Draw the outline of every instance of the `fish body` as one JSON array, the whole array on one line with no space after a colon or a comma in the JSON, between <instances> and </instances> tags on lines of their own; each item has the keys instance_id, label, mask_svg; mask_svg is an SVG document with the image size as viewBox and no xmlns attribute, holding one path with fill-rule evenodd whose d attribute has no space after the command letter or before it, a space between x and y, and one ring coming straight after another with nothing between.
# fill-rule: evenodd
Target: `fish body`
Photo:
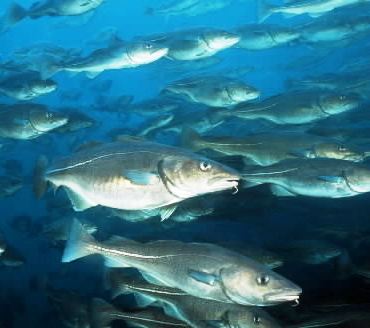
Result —
<instances>
[{"instance_id":1,"label":"fish body","mask_svg":"<svg viewBox=\"0 0 370 328\"><path fill-rule=\"evenodd\" d=\"M12 98L23 101L31 100L40 96L45 95L52 92L56 90L57 85L54 81L50 80L43 80L31 74L15 74L17 75L12 75L0 81L0 93Z\"/></svg>"},{"instance_id":2,"label":"fish body","mask_svg":"<svg viewBox=\"0 0 370 328\"><path fill-rule=\"evenodd\" d=\"M263 168L259 167L247 169L244 178L247 182L254 184L261 184L265 183L272 184L272 190L275 195L280 196L295 196L300 195L313 197L330 198L352 197L370 191L370 170L364 165L347 161L331 159L293 159Z\"/></svg>"},{"instance_id":3,"label":"fish body","mask_svg":"<svg viewBox=\"0 0 370 328\"><path fill-rule=\"evenodd\" d=\"M163 90L172 94L183 96L188 100L195 103L199 103L213 107L229 107L248 101L254 100L260 96L260 92L254 88L239 80L224 77L214 76L203 76L205 77L180 80L172 83Z\"/></svg>"},{"instance_id":4,"label":"fish body","mask_svg":"<svg viewBox=\"0 0 370 328\"><path fill-rule=\"evenodd\" d=\"M50 111L46 106L33 104L25 104L23 105L18 105L6 106L6 108L0 111L0 137L15 139L28 140L36 138L57 128L62 126L68 122L68 118L65 114Z\"/></svg>"},{"instance_id":5,"label":"fish body","mask_svg":"<svg viewBox=\"0 0 370 328\"><path fill-rule=\"evenodd\" d=\"M335 115L352 110L358 107L361 102L360 96L353 93L346 93L342 94L334 92L323 92L310 90L308 91L295 91L288 93L275 96L262 101L258 104L242 104L233 109L233 111L221 111L215 115L223 117L236 117L244 119L262 119L270 121L276 124L304 124L316 121Z\"/></svg>"},{"instance_id":6,"label":"fish body","mask_svg":"<svg viewBox=\"0 0 370 328\"><path fill-rule=\"evenodd\" d=\"M47 163L39 163L42 174L37 180L36 186L42 190L46 181L57 187L61 186L65 188L75 210L83 210L97 205L126 210L142 210L158 208L178 203L185 199L194 197L205 193L225 190L235 188L238 183L238 173L227 167L176 147L167 146L145 141L141 139L128 138L123 141L100 145L78 152L56 162L48 168L41 167Z\"/></svg>"},{"instance_id":7,"label":"fish body","mask_svg":"<svg viewBox=\"0 0 370 328\"><path fill-rule=\"evenodd\" d=\"M296 40L300 37L300 32L292 29L275 25L259 25L249 24L251 25L245 25L237 28L236 33L242 38L236 46L236 47L245 49L250 50L260 50L269 49L280 46L288 44Z\"/></svg>"},{"instance_id":8,"label":"fish body","mask_svg":"<svg viewBox=\"0 0 370 328\"><path fill-rule=\"evenodd\" d=\"M258 322L260 327L280 327L276 321L267 314L264 310L254 307L246 306L237 304L220 302L198 298L187 294L179 289L169 287L150 284L139 280L125 277L118 272L111 271L109 274L110 284L112 288L112 295L115 297L121 294L134 293L139 302L151 304L152 303L159 302L166 312L185 322L190 326L196 328L209 327L213 321L222 322L226 325L233 327L249 328L254 326Z\"/></svg>"},{"instance_id":9,"label":"fish body","mask_svg":"<svg viewBox=\"0 0 370 328\"><path fill-rule=\"evenodd\" d=\"M121 41L117 41L115 44L107 48L97 50L90 54L88 57L75 59L73 61L59 64L58 70L61 70L73 72L87 72L92 78L106 70L112 70L128 68L132 68L151 63L165 56L168 52L168 48L161 46L159 46L149 42L139 42L125 43Z\"/></svg>"},{"instance_id":10,"label":"fish body","mask_svg":"<svg viewBox=\"0 0 370 328\"><path fill-rule=\"evenodd\" d=\"M331 139L322 137L317 137L302 133L271 133L251 135L243 138L223 137L202 137L191 129L188 128L183 131L182 137L184 145L196 151L204 149L210 149L229 156L242 156L246 164L251 164L263 166L268 166L288 159L305 158L332 158L352 161L357 162L365 159L365 153L350 145L343 144Z\"/></svg>"},{"instance_id":11,"label":"fish body","mask_svg":"<svg viewBox=\"0 0 370 328\"><path fill-rule=\"evenodd\" d=\"M297 300L302 291L299 287L268 268L246 257L218 246L210 244L192 243L185 243L177 241L157 241L144 244L118 237L106 243L97 242L85 232L76 220L72 227L69 239L61 262L69 262L91 254L101 254L105 259L105 265L112 267L134 267L143 273L147 279L168 286L178 288L192 296L229 303L264 306L278 304L284 302Z\"/></svg>"},{"instance_id":12,"label":"fish body","mask_svg":"<svg viewBox=\"0 0 370 328\"><path fill-rule=\"evenodd\" d=\"M166 57L175 60L183 61L194 60L210 57L223 50L230 48L239 42L240 38L237 34L218 29L202 28L188 30L178 31L163 35L156 36L152 36L149 40L165 47L169 49Z\"/></svg>"},{"instance_id":13,"label":"fish body","mask_svg":"<svg viewBox=\"0 0 370 328\"><path fill-rule=\"evenodd\" d=\"M303 0L297 1L284 5L275 6L267 4L261 0L259 4L259 15L260 21L263 21L272 15L278 13L282 14L286 16L294 16L306 14L314 18L319 17L332 11L335 9L365 2L369 0Z\"/></svg>"}]
</instances>

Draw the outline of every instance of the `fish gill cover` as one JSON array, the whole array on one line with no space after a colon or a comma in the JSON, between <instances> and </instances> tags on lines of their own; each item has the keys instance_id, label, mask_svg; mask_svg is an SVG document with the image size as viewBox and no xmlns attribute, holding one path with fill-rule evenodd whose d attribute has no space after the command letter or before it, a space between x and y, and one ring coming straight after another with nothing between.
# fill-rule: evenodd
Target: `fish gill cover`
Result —
<instances>
[{"instance_id":1,"label":"fish gill cover","mask_svg":"<svg viewBox=\"0 0 370 328\"><path fill-rule=\"evenodd\" d=\"M368 111L370 88L370 1L360 0L45 0L2 0L0 6L0 300L0 328L31 327L193 327L210 328L291 327L370 327L370 220L369 200L370 184L370 115Z\"/></svg>"}]
</instances>

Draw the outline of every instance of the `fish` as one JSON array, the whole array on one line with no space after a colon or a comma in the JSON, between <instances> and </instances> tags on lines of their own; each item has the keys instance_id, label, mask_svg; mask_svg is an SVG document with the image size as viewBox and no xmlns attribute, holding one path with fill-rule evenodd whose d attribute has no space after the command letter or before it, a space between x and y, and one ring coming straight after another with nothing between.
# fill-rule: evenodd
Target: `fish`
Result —
<instances>
[{"instance_id":1,"label":"fish","mask_svg":"<svg viewBox=\"0 0 370 328\"><path fill-rule=\"evenodd\" d=\"M330 242L324 240L314 239L309 240L299 240L291 242L286 245L278 246L276 250L279 254L283 255L286 261L296 261L312 265L317 265L325 263L337 257L341 256L343 250L338 246Z\"/></svg>"},{"instance_id":2,"label":"fish","mask_svg":"<svg viewBox=\"0 0 370 328\"><path fill-rule=\"evenodd\" d=\"M13 25L14 24L21 20L28 17L32 19L37 19L41 17L48 16L72 16L81 15L94 10L102 4L105 0L44 0L42 1L34 2L29 9L25 9L19 5L15 3L11 5L8 16Z\"/></svg>"},{"instance_id":3,"label":"fish","mask_svg":"<svg viewBox=\"0 0 370 328\"><path fill-rule=\"evenodd\" d=\"M92 328L110 327L111 322L117 320L126 322L134 327L153 328L188 328L189 326L182 322L166 315L158 309L153 308L132 312L125 312L118 309L104 300L102 299L95 298L91 301L90 310L90 323Z\"/></svg>"},{"instance_id":4,"label":"fish","mask_svg":"<svg viewBox=\"0 0 370 328\"><path fill-rule=\"evenodd\" d=\"M204 76L200 77L190 78L183 80L179 80L172 83L165 88L162 92L168 93L181 96L190 102L199 103L212 107L229 107L256 99L260 96L260 92L256 89L239 80L235 79L218 76Z\"/></svg>"},{"instance_id":5,"label":"fish","mask_svg":"<svg viewBox=\"0 0 370 328\"><path fill-rule=\"evenodd\" d=\"M355 93L342 93L322 91L307 90L309 91L294 91L278 95L268 98L257 104L242 104L235 107L232 111L220 110L212 114L214 118L218 118L235 117L247 120L260 119L267 120L279 125L294 124L304 124L313 122L356 109L362 102L361 97Z\"/></svg>"},{"instance_id":6,"label":"fish","mask_svg":"<svg viewBox=\"0 0 370 328\"><path fill-rule=\"evenodd\" d=\"M253 24L249 24L238 27L235 31L241 38L239 42L235 46L235 47L253 51L269 49L274 48L279 46L288 45L298 40L301 36L300 32L291 28L284 27L276 25L258 24L260 25Z\"/></svg>"},{"instance_id":7,"label":"fish","mask_svg":"<svg viewBox=\"0 0 370 328\"><path fill-rule=\"evenodd\" d=\"M233 156L235 155L242 156L245 164L250 165L269 166L288 159L307 158L331 158L359 162L366 159L366 153L351 144L340 143L334 139L318 137L303 133L259 133L241 138L227 137L202 137L195 131L187 126L182 132L182 145L195 151L206 149L211 149L224 155Z\"/></svg>"},{"instance_id":8,"label":"fish","mask_svg":"<svg viewBox=\"0 0 370 328\"><path fill-rule=\"evenodd\" d=\"M211 300L207 300L191 296L179 289L170 287L151 284L136 278L127 277L117 270L110 270L107 275L108 284L111 288L112 297L116 297L122 294L127 294L131 293L135 294L137 303L141 306L153 305L159 302L161 307L163 307L166 313L187 323L190 327L199 328L208 327L215 323L219 323L229 327L235 327L248 328L257 325L261 327L277 328L281 326L265 311L259 308L231 303L218 302Z\"/></svg>"},{"instance_id":9,"label":"fish","mask_svg":"<svg viewBox=\"0 0 370 328\"><path fill-rule=\"evenodd\" d=\"M193 296L223 302L245 305L268 306L298 300L303 290L292 282L271 270L267 267L237 253L212 244L200 243L185 243L178 241L163 240L146 243L141 243L119 237L115 237L107 242L101 244L85 232L81 224L77 220L73 223L70 233L62 258L64 264L92 254L100 254L104 257L106 267L134 267L143 273L146 278L159 284L178 288Z\"/></svg>"},{"instance_id":10,"label":"fish","mask_svg":"<svg viewBox=\"0 0 370 328\"><path fill-rule=\"evenodd\" d=\"M339 198L356 196L370 191L370 169L365 165L348 161L332 159L291 159L266 167L250 167L242 174L247 184L244 186L249 187L260 184L271 184L271 189L274 195L282 197L293 197L299 195L312 197L329 198Z\"/></svg>"},{"instance_id":11,"label":"fish","mask_svg":"<svg viewBox=\"0 0 370 328\"><path fill-rule=\"evenodd\" d=\"M258 10L259 22L262 22L272 15L278 13L282 14L287 17L296 16L306 14L313 18L316 18L324 15L334 10L335 9L348 6L365 2L369 1L367 0L305 0L289 3L285 5L271 5L265 2L265 0L258 1Z\"/></svg>"},{"instance_id":12,"label":"fish","mask_svg":"<svg viewBox=\"0 0 370 328\"><path fill-rule=\"evenodd\" d=\"M182 61L197 60L210 57L224 50L232 47L240 41L240 36L234 33L219 29L209 28L195 28L197 29L182 30L160 35L154 35L147 38L150 41L168 48L168 52L165 56L171 60Z\"/></svg>"},{"instance_id":13,"label":"fish","mask_svg":"<svg viewBox=\"0 0 370 328\"><path fill-rule=\"evenodd\" d=\"M343 41L351 42L363 36L366 36L370 29L370 17L365 16L363 17L357 17L353 19L349 17L339 17L335 16L330 19L331 17L324 16L322 18L301 26L297 28L301 31L300 40L306 43L315 45L316 44L331 43L334 47L336 43L341 46Z\"/></svg>"},{"instance_id":14,"label":"fish","mask_svg":"<svg viewBox=\"0 0 370 328\"><path fill-rule=\"evenodd\" d=\"M146 210L158 208L162 208L161 216L164 220L171 215L181 201L208 193L238 188L239 174L234 170L216 162L182 149L147 141L140 138L126 137L117 142L98 144L59 160L48 167L46 158L41 158L36 165L34 190L36 195L40 196L45 192L48 182L57 187L64 187L75 211L82 211L98 205L125 210Z\"/></svg>"},{"instance_id":15,"label":"fish","mask_svg":"<svg viewBox=\"0 0 370 328\"><path fill-rule=\"evenodd\" d=\"M43 74L49 76L58 72L63 71L79 73L85 72L88 78L94 78L107 70L112 70L132 68L152 63L167 55L168 51L167 47L150 42L142 42L138 41L132 42L124 42L118 39L105 48L99 49L94 51L86 57L74 58L70 61L66 60L61 61L58 63L51 62L50 65L46 65Z\"/></svg>"},{"instance_id":16,"label":"fish","mask_svg":"<svg viewBox=\"0 0 370 328\"><path fill-rule=\"evenodd\" d=\"M51 93L57 89L57 83L50 79L43 80L37 73L24 73L22 74L12 74L5 78L0 80L0 93L8 97L18 100L22 101L26 101L31 100L44 95Z\"/></svg>"},{"instance_id":17,"label":"fish","mask_svg":"<svg viewBox=\"0 0 370 328\"><path fill-rule=\"evenodd\" d=\"M231 0L185 0L175 1L171 0L161 5L156 8L150 7L146 9L146 15L159 15L168 17L175 16L186 16L193 17L205 14L211 12L223 9L229 6L235 2L244 2L244 0L233 1Z\"/></svg>"},{"instance_id":18,"label":"fish","mask_svg":"<svg viewBox=\"0 0 370 328\"><path fill-rule=\"evenodd\" d=\"M24 140L29 140L34 139L54 130L68 123L68 118L65 114L49 110L47 106L28 103L26 104L22 104L5 106L5 108L0 108L0 138L6 138Z\"/></svg>"}]
</instances>

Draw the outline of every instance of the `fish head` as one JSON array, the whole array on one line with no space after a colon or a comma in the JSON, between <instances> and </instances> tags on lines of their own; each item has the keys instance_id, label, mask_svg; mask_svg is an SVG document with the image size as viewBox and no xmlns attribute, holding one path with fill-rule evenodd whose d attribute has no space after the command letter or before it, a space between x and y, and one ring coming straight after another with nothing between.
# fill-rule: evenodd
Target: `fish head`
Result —
<instances>
[{"instance_id":1,"label":"fish head","mask_svg":"<svg viewBox=\"0 0 370 328\"><path fill-rule=\"evenodd\" d=\"M361 193L370 192L370 169L364 166L354 166L344 171L344 173L346 181L351 190L352 190L357 193Z\"/></svg>"},{"instance_id":2,"label":"fish head","mask_svg":"<svg viewBox=\"0 0 370 328\"><path fill-rule=\"evenodd\" d=\"M226 318L225 318L229 325L227 326L231 327L248 328L254 327L265 328L279 328L281 327L274 318L273 318L265 311L256 307L252 307L242 311L237 310L235 311L229 311Z\"/></svg>"},{"instance_id":3,"label":"fish head","mask_svg":"<svg viewBox=\"0 0 370 328\"><path fill-rule=\"evenodd\" d=\"M30 120L33 126L38 130L42 132L46 132L55 129L64 125L69 122L68 121L68 117L64 114L55 112L39 110L35 110L30 113Z\"/></svg>"},{"instance_id":4,"label":"fish head","mask_svg":"<svg viewBox=\"0 0 370 328\"><path fill-rule=\"evenodd\" d=\"M127 51L129 57L133 64L139 65L148 64L154 62L167 55L169 50L167 47L157 44L153 42L137 42L130 47Z\"/></svg>"},{"instance_id":5,"label":"fish head","mask_svg":"<svg viewBox=\"0 0 370 328\"><path fill-rule=\"evenodd\" d=\"M253 100L259 97L260 96L260 92L256 89L254 88L241 83L239 84L235 83L230 85L227 88L227 92L230 98L234 101L238 103Z\"/></svg>"},{"instance_id":6,"label":"fish head","mask_svg":"<svg viewBox=\"0 0 370 328\"><path fill-rule=\"evenodd\" d=\"M246 305L265 306L279 304L283 302L298 301L299 297L302 292L301 288L292 282L266 267L257 263L251 261L251 265L247 265L246 269L241 269L240 266L234 266L226 267L221 270L221 282L225 293L228 298L235 303Z\"/></svg>"},{"instance_id":7,"label":"fish head","mask_svg":"<svg viewBox=\"0 0 370 328\"><path fill-rule=\"evenodd\" d=\"M329 143L322 143L315 145L312 152L313 156L312 157L326 158L330 158L350 161L357 162L364 160L365 154L361 151L353 147L347 145L335 143L327 142Z\"/></svg>"},{"instance_id":8,"label":"fish head","mask_svg":"<svg viewBox=\"0 0 370 328\"><path fill-rule=\"evenodd\" d=\"M52 81L54 80L47 79L49 80L45 80L37 81L37 83L34 83L32 87L32 91L35 93L40 95L50 93L56 90L57 86L56 82Z\"/></svg>"},{"instance_id":9,"label":"fish head","mask_svg":"<svg viewBox=\"0 0 370 328\"><path fill-rule=\"evenodd\" d=\"M220 50L229 48L233 46L239 42L241 38L239 35L225 31L221 30L208 30L210 31L205 31L203 34L203 38L209 48L215 50Z\"/></svg>"},{"instance_id":10,"label":"fish head","mask_svg":"<svg viewBox=\"0 0 370 328\"><path fill-rule=\"evenodd\" d=\"M160 162L158 167L161 178L168 191L179 198L185 199L213 192L221 191L234 188L236 190L241 176L233 169L211 160L199 156L193 156L192 154L189 156L168 156Z\"/></svg>"},{"instance_id":11,"label":"fish head","mask_svg":"<svg viewBox=\"0 0 370 328\"><path fill-rule=\"evenodd\" d=\"M321 97L320 101L320 106L324 112L328 114L333 115L348 111L353 109L359 106L361 102L361 98L358 94L354 93L348 93L346 94L328 94Z\"/></svg>"}]
</instances>

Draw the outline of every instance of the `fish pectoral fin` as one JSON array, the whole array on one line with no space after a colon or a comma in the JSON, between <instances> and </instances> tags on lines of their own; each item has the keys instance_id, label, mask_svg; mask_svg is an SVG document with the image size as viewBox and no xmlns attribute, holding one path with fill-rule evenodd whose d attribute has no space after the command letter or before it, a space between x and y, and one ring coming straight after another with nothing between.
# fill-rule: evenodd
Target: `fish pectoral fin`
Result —
<instances>
[{"instance_id":1,"label":"fish pectoral fin","mask_svg":"<svg viewBox=\"0 0 370 328\"><path fill-rule=\"evenodd\" d=\"M189 272L188 273L191 278L199 282L212 286L216 284L219 280L219 277L216 275L205 272L193 270L189 270Z\"/></svg>"},{"instance_id":2,"label":"fish pectoral fin","mask_svg":"<svg viewBox=\"0 0 370 328\"><path fill-rule=\"evenodd\" d=\"M336 176L332 175L334 176L319 176L318 179L329 183L336 184L340 184L344 182L344 178L341 176Z\"/></svg>"},{"instance_id":3,"label":"fish pectoral fin","mask_svg":"<svg viewBox=\"0 0 370 328\"><path fill-rule=\"evenodd\" d=\"M162 222L166 220L175 212L177 208L177 204L173 205L166 206L160 209L160 213L161 221Z\"/></svg>"},{"instance_id":4,"label":"fish pectoral fin","mask_svg":"<svg viewBox=\"0 0 370 328\"><path fill-rule=\"evenodd\" d=\"M270 189L273 195L280 197L296 197L297 195L291 192L285 188L281 186L277 185L272 185L271 184Z\"/></svg>"},{"instance_id":5,"label":"fish pectoral fin","mask_svg":"<svg viewBox=\"0 0 370 328\"><path fill-rule=\"evenodd\" d=\"M149 141L146 138L137 136L125 135L118 135L114 137L114 141L121 142L138 142Z\"/></svg>"},{"instance_id":6,"label":"fish pectoral fin","mask_svg":"<svg viewBox=\"0 0 370 328\"><path fill-rule=\"evenodd\" d=\"M70 189L69 188L65 188L67 195L71 202L74 210L78 212L81 211L83 211L89 208L96 206L98 204L93 204L84 198L80 195L76 193Z\"/></svg>"},{"instance_id":7,"label":"fish pectoral fin","mask_svg":"<svg viewBox=\"0 0 370 328\"><path fill-rule=\"evenodd\" d=\"M160 178L158 174L150 172L141 171L137 170L131 170L124 172L124 176L134 184L139 185L153 185L159 182Z\"/></svg>"}]
</instances>

